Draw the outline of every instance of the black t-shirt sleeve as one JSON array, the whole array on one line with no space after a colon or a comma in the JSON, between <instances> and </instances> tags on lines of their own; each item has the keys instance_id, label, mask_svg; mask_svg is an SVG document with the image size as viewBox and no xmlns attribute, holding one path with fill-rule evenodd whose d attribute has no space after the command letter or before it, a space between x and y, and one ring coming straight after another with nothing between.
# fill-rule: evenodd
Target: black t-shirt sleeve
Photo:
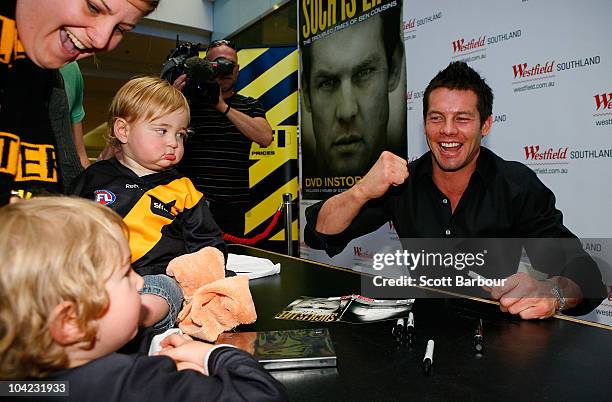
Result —
<instances>
[{"instance_id":1,"label":"black t-shirt sleeve","mask_svg":"<svg viewBox=\"0 0 612 402\"><path fill-rule=\"evenodd\" d=\"M307 208L305 212L306 218L306 225L304 233L304 240L307 245L313 248L325 250L330 257L332 257L340 253L351 240L374 231L389 220L385 207L386 197L372 200L365 204L359 213L353 220L351 224L341 233L333 235L329 235L318 232L315 230L318 215L325 201L320 202Z\"/></svg>"}]
</instances>

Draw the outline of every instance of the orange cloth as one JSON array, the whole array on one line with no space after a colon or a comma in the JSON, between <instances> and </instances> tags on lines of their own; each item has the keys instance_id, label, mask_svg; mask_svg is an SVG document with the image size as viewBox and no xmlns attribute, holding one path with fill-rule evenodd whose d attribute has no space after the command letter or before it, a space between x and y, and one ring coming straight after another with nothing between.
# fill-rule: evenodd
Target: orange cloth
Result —
<instances>
[{"instance_id":1,"label":"orange cloth","mask_svg":"<svg viewBox=\"0 0 612 402\"><path fill-rule=\"evenodd\" d=\"M214 342L220 334L241 324L253 323L257 317L254 305L248 284L248 278L244 276L224 277L224 256L217 248L207 247L195 253L187 254L177 257L170 262L166 271L168 275L174 276L183 290L185 302L182 309L178 316L179 327L184 333L207 341Z\"/></svg>"},{"instance_id":2,"label":"orange cloth","mask_svg":"<svg viewBox=\"0 0 612 402\"><path fill-rule=\"evenodd\" d=\"M202 286L220 279L224 278L224 267L225 263L223 253L216 248L212 247L206 247L196 252L179 256L170 261L166 269L166 274L175 278L182 288L185 299L191 299L196 290Z\"/></svg>"}]
</instances>

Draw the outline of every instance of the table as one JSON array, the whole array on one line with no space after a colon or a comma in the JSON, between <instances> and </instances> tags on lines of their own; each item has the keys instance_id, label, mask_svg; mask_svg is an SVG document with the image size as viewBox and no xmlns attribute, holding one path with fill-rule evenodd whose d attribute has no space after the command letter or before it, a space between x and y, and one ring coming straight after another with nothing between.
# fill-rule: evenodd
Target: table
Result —
<instances>
[{"instance_id":1,"label":"table","mask_svg":"<svg viewBox=\"0 0 612 402\"><path fill-rule=\"evenodd\" d=\"M239 245L230 245L231 253L267 258L281 265L281 275L252 280L250 286L258 315L256 324L240 327L239 331L256 331L327 327L330 331L338 361L336 369L287 372L279 373L278 378L286 387L292 401L395 401L400 400L423 401L541 401L604 401L612 398L612 352L612 330L583 323L556 318L528 321L500 312L498 305L467 298L450 298L441 293L439 298L417 299L414 305L416 340L413 346L398 344L390 332L395 322L389 321L367 324L321 323L275 320L273 316L301 295L319 297L339 296L360 292L360 274L349 270L331 267L309 261ZM436 340L432 375L424 376L421 364L428 339ZM482 355L475 354L472 345L476 322L483 318L485 350Z\"/></svg>"}]
</instances>

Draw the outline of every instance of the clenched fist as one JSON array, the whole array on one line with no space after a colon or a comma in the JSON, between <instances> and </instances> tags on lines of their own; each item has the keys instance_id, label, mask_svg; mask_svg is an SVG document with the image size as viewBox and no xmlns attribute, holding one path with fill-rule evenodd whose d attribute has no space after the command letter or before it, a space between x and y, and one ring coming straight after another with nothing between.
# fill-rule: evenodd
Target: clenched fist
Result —
<instances>
[{"instance_id":1,"label":"clenched fist","mask_svg":"<svg viewBox=\"0 0 612 402\"><path fill-rule=\"evenodd\" d=\"M355 191L358 192L365 201L381 197L385 194L390 186L396 186L401 184L409 177L408 164L406 160L388 151L383 151L376 162L368 172L354 187Z\"/></svg>"}]
</instances>

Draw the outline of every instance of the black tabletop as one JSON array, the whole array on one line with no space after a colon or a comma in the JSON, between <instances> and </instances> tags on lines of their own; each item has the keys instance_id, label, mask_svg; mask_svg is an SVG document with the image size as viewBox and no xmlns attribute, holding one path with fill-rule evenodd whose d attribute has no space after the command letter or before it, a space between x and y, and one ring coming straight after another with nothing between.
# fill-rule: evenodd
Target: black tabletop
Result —
<instances>
[{"instance_id":1,"label":"black tabletop","mask_svg":"<svg viewBox=\"0 0 612 402\"><path fill-rule=\"evenodd\" d=\"M414 309L416 336L413 346L397 343L391 332L394 321L365 324L321 323L275 320L273 316L299 296L329 297L360 293L360 274L248 247L231 245L229 252L267 258L282 265L280 275L252 280L250 286L258 316L256 324L240 327L240 331L257 331L325 327L329 329L337 356L337 369L322 369L280 372L275 374L287 388L292 401L393 401L404 400L429 401L541 401L597 401L612 400L612 384L609 379L612 371L612 330L556 318L526 321L501 312L497 305L466 298L452 298L440 293L438 298L422 298L415 300ZM423 372L422 363L428 339L435 341L433 370L428 377ZM485 353L476 354L473 347L473 335L479 319L483 320Z\"/></svg>"}]
</instances>

